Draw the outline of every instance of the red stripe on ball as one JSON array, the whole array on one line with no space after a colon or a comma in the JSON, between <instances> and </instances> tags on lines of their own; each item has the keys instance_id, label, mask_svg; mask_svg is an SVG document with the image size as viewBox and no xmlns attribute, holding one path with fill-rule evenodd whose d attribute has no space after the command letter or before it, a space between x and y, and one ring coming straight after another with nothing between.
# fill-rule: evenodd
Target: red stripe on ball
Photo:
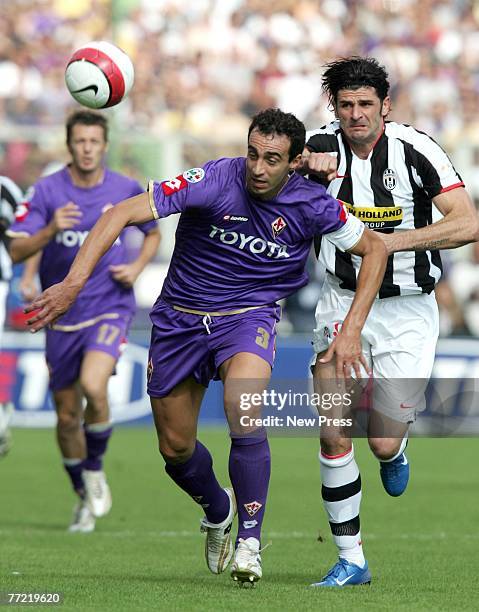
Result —
<instances>
[{"instance_id":1,"label":"red stripe on ball","mask_svg":"<svg viewBox=\"0 0 479 612\"><path fill-rule=\"evenodd\" d=\"M75 52L72 56L68 65L76 61L84 60L94 64L103 72L110 86L110 96L103 108L112 106L120 102L124 95L125 91L125 84L122 72L115 62L106 54L99 49L86 47Z\"/></svg>"}]
</instances>

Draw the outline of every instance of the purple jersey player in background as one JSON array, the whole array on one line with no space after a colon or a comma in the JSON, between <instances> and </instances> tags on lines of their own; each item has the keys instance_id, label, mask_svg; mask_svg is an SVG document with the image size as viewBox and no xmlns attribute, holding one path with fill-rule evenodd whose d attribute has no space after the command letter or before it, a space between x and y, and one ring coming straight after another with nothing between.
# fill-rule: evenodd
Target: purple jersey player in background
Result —
<instances>
[{"instance_id":1,"label":"purple jersey player in background","mask_svg":"<svg viewBox=\"0 0 479 612\"><path fill-rule=\"evenodd\" d=\"M341 377L361 368L360 332L385 270L386 252L381 240L319 186L295 173L302 153L306 129L294 116L271 108L256 115L249 129L247 158L221 159L187 171L168 181L149 184L149 191L106 212L87 238L65 281L41 294L26 310L42 309L30 320L33 332L50 323L70 307L97 263L126 225L180 213L175 250L163 289L151 312L152 328L149 364L148 388L165 468L172 480L205 509L202 530L206 532L206 558L209 569L216 574L224 571L233 555L231 529L234 516L238 512L238 534L231 573L233 578L242 582L254 582L262 577L260 553L262 527L270 475L270 452L265 430L251 425L240 426L240 395L245 392L262 392L268 385L273 363L276 324L279 319L278 301L308 283L304 269L314 234L326 234L338 247L363 257L355 299L341 331L324 360L329 361L335 354ZM210 453L196 438L198 416L206 385L213 378L223 380L225 412L230 426L231 443L229 472L233 490L221 487L214 475Z\"/></svg>"},{"instance_id":2,"label":"purple jersey player in background","mask_svg":"<svg viewBox=\"0 0 479 612\"><path fill-rule=\"evenodd\" d=\"M135 262L126 265L126 255L121 234L101 260L78 297L74 307L46 331L46 356L57 415L57 438L66 471L79 498L70 531L88 532L94 529L95 517L105 515L111 507L111 496L102 467L102 461L112 429L107 398L107 383L113 372L135 310L133 282L157 251L160 235L155 221L151 221L138 226L145 236L141 251ZM119 201L144 192L137 182L104 167L103 159L107 146L107 122L103 116L89 111L80 111L73 114L67 121L67 145L73 161L58 172L38 180L28 201L21 209L9 231L11 239L10 252L14 262L19 262L42 250L39 272L42 290L60 281L65 277L82 243L100 216ZM83 414L83 397L88 403Z\"/></svg>"}]
</instances>

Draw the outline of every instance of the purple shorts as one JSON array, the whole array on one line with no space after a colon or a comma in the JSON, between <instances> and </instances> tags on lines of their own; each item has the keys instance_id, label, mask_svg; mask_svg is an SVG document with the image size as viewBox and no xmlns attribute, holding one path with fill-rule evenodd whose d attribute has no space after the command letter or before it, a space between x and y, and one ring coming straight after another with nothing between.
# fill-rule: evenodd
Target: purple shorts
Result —
<instances>
[{"instance_id":1,"label":"purple shorts","mask_svg":"<svg viewBox=\"0 0 479 612\"><path fill-rule=\"evenodd\" d=\"M171 305L159 300L150 316L153 324L149 356L147 392L151 397L163 397L168 395L176 385L191 376L200 384L207 387L211 379L219 380L218 370L223 362L240 352L249 352L259 356L273 366L275 349L276 325L280 318L280 309L279 305L267 306L237 314L207 317L175 310Z\"/></svg>"},{"instance_id":2,"label":"purple shorts","mask_svg":"<svg viewBox=\"0 0 479 612\"><path fill-rule=\"evenodd\" d=\"M87 352L92 351L102 351L118 359L126 343L126 338L131 320L130 316L121 315L116 319L103 319L92 325L73 331L63 331L52 329L46 329L46 357L50 378L49 388L54 391L63 389L70 386L79 379L82 362Z\"/></svg>"}]
</instances>

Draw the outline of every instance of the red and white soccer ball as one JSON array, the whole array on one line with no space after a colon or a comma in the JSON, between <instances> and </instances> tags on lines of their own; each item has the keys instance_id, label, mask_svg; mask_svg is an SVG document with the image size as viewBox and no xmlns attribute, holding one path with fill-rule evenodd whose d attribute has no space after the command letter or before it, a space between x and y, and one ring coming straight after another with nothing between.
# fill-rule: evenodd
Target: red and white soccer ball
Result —
<instances>
[{"instance_id":1,"label":"red and white soccer ball","mask_svg":"<svg viewBox=\"0 0 479 612\"><path fill-rule=\"evenodd\" d=\"M127 54L111 43L104 41L95 41L84 46L74 52L68 63L65 74L65 80L68 90L76 101L85 106L96 109L110 107L116 105L127 95L133 84L134 78L134 69L131 61Z\"/></svg>"}]
</instances>

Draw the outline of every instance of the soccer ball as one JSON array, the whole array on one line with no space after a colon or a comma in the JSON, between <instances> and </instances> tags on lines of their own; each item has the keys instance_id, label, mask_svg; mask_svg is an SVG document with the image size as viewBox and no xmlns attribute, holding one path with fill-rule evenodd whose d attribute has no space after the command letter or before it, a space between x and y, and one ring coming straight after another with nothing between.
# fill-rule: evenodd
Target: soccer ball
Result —
<instances>
[{"instance_id":1,"label":"soccer ball","mask_svg":"<svg viewBox=\"0 0 479 612\"><path fill-rule=\"evenodd\" d=\"M119 103L127 94L133 85L134 77L134 69L131 61L127 54L111 43L104 41L96 41L88 44L75 51L68 63L65 73L65 80L68 90L76 101L85 106L96 109L110 107Z\"/></svg>"}]
</instances>

